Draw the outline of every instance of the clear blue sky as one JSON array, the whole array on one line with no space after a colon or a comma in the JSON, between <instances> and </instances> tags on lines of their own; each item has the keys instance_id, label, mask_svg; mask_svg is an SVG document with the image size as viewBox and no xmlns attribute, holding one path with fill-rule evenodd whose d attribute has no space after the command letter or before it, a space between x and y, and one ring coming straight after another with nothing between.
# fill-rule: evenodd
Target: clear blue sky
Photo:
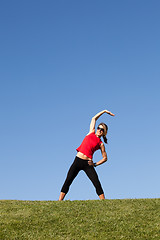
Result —
<instances>
[{"instance_id":1,"label":"clear blue sky","mask_svg":"<svg viewBox=\"0 0 160 240\"><path fill-rule=\"evenodd\" d=\"M8 1L1 0L0 5L0 154L1 169L0 180L1 184L0 199L37 200L57 200L68 170L76 155L76 149L88 132L91 118L99 111L107 109L116 114L114 118L107 115L102 116L97 122L105 121L109 127L107 151L108 157L108 162L96 168L107 198L111 199L126 198L159 198L160 168L160 71L160 0L153 0L120 0L103 0L99 1L91 0L63 0L59 1L49 0ZM94 188L85 174L81 171L71 187L66 199L75 200L98 199ZM101 160L101 154L98 150L94 156L94 161Z\"/></svg>"}]
</instances>

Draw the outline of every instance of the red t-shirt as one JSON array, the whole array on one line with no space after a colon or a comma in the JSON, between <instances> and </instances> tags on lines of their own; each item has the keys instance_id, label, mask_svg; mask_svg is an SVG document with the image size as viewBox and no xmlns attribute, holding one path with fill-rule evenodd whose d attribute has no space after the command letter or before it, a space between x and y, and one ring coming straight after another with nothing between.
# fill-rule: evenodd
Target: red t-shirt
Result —
<instances>
[{"instance_id":1,"label":"red t-shirt","mask_svg":"<svg viewBox=\"0 0 160 240\"><path fill-rule=\"evenodd\" d=\"M80 152L87 156L87 157L92 159L93 155L93 154L96 150L100 149L100 146L102 142L100 138L96 136L94 132L91 133L85 137L80 146L76 149L78 153L79 152Z\"/></svg>"}]
</instances>

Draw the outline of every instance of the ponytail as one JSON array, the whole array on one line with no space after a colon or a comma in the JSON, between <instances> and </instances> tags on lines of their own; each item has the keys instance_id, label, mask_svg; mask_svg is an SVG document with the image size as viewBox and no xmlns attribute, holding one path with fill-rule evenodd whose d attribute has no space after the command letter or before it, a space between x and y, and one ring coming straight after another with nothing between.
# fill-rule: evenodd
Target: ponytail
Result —
<instances>
[{"instance_id":1,"label":"ponytail","mask_svg":"<svg viewBox=\"0 0 160 240\"><path fill-rule=\"evenodd\" d=\"M103 139L106 144L108 143L106 136L103 135Z\"/></svg>"}]
</instances>

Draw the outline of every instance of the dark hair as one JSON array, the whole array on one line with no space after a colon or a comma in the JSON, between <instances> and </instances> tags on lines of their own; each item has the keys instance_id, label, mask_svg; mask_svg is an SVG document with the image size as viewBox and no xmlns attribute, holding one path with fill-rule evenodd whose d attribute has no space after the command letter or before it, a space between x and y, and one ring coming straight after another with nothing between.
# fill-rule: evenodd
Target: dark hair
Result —
<instances>
[{"instance_id":1,"label":"dark hair","mask_svg":"<svg viewBox=\"0 0 160 240\"><path fill-rule=\"evenodd\" d=\"M105 129L106 127L106 133L107 135L108 130L108 126L104 123L100 123L98 126L102 125ZM108 143L106 136L106 135L103 135L103 139L106 144Z\"/></svg>"},{"instance_id":2,"label":"dark hair","mask_svg":"<svg viewBox=\"0 0 160 240\"><path fill-rule=\"evenodd\" d=\"M105 135L104 137L103 135L103 139L106 144L108 144L108 140Z\"/></svg>"}]
</instances>

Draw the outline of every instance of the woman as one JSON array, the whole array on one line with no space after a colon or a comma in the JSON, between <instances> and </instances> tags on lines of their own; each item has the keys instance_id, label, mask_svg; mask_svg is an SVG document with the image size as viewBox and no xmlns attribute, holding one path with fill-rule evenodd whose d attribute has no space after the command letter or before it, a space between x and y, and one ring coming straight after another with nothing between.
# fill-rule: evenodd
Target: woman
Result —
<instances>
[{"instance_id":1,"label":"woman","mask_svg":"<svg viewBox=\"0 0 160 240\"><path fill-rule=\"evenodd\" d=\"M104 143L101 141L101 137L103 137L105 143L107 143L107 139L106 137L108 129L107 125L103 123L100 123L97 128L97 130L95 133L95 125L97 120L102 114L106 113L112 116L114 116L114 114L107 110L103 110L94 116L91 121L90 126L90 130L86 137L84 139L82 143L76 150L77 150L77 154L75 159L68 172L67 177L61 190L60 196L59 197L59 201L62 201L69 190L69 188L71 184L79 172L80 170L84 170L87 175L92 182L100 199L105 199L104 193L100 182L97 174L94 167L98 166L102 164L107 161L107 155L105 149ZM98 163L93 163L93 153L100 148L102 155L103 159L97 162Z\"/></svg>"}]
</instances>

